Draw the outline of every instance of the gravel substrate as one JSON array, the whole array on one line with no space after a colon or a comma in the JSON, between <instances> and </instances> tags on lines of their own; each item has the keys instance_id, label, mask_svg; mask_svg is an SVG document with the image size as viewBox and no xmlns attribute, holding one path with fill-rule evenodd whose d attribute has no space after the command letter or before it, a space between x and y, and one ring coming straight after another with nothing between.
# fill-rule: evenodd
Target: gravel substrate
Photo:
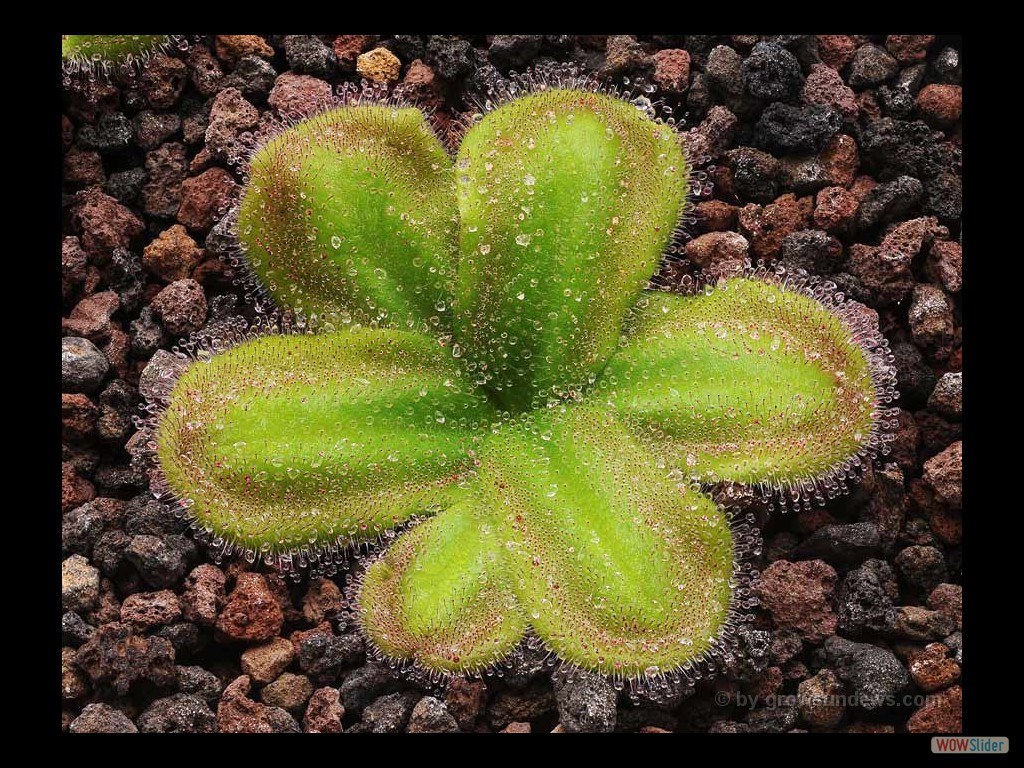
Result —
<instances>
[{"instance_id":1,"label":"gravel substrate","mask_svg":"<svg viewBox=\"0 0 1024 768\"><path fill-rule=\"evenodd\" d=\"M961 578L961 57L959 39L930 36L339 36L195 37L188 50L160 54L138 79L64 88L62 106L62 730L74 732L399 732L466 731L961 732ZM685 245L662 266L664 281L750 257L826 275L849 296L875 310L896 357L901 395L898 434L890 455L876 461L850 493L820 509L768 516L757 499L750 503L764 525L756 617L739 638L741 653L723 674L656 702L633 702L601 678L583 675L566 682L529 651L501 676L425 689L367 660L362 640L345 621L345 576L294 583L238 560L217 566L172 510L150 494L133 421L153 376L146 365L189 334L235 314L251 315L232 276L221 212L239 191L236 150L261 124L323 100L335 86L370 78L435 111L438 126L448 130L512 72L567 63L615 82L648 82L688 135L691 156L706 168L708 184L696 199Z\"/></svg>"}]
</instances>

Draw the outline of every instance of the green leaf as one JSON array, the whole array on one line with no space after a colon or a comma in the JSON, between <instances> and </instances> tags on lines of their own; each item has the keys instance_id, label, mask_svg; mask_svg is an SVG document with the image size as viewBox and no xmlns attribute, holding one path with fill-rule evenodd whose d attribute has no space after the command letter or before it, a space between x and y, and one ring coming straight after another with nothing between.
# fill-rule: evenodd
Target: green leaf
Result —
<instances>
[{"instance_id":1,"label":"green leaf","mask_svg":"<svg viewBox=\"0 0 1024 768\"><path fill-rule=\"evenodd\" d=\"M763 281L739 278L728 280L708 295L684 296L649 292L629 332L628 340L604 371L593 402L603 402L615 409L647 446L670 465L701 481L728 480L779 487L824 477L866 449L873 436L879 404L867 356L839 317L816 300Z\"/></svg>"},{"instance_id":2,"label":"green leaf","mask_svg":"<svg viewBox=\"0 0 1024 768\"><path fill-rule=\"evenodd\" d=\"M459 495L474 464L474 446L496 415L484 396L466 381L447 351L432 338L404 331L363 329L318 336L269 336L247 342L207 361L194 363L177 382L157 430L158 458L170 487L178 496L193 500L192 515L213 534L252 550L279 553L307 545L372 539L416 514L446 506Z\"/></svg>"},{"instance_id":3,"label":"green leaf","mask_svg":"<svg viewBox=\"0 0 1024 768\"><path fill-rule=\"evenodd\" d=\"M448 327L456 244L456 212L451 161L419 110L367 105L337 108L292 126L257 150L250 163L250 178L241 201L238 228L250 267L278 304L312 315L335 314L343 321L427 330Z\"/></svg>"},{"instance_id":4,"label":"green leaf","mask_svg":"<svg viewBox=\"0 0 1024 768\"><path fill-rule=\"evenodd\" d=\"M733 560L732 536L725 516L710 499L677 483L611 414L577 405L563 412L536 413L487 440L479 479L482 497L498 520L499 538L505 541L515 592L536 634L562 658L581 667L627 678L679 669L707 651L728 618Z\"/></svg>"},{"instance_id":5,"label":"green leaf","mask_svg":"<svg viewBox=\"0 0 1024 768\"><path fill-rule=\"evenodd\" d=\"M460 503L405 533L367 570L360 589L359 618L364 631L377 648L392 659L416 663L428 669L449 672L479 671L503 659L521 639L527 625L507 580L505 557L490 520L479 512L474 501Z\"/></svg>"},{"instance_id":6,"label":"green leaf","mask_svg":"<svg viewBox=\"0 0 1024 768\"><path fill-rule=\"evenodd\" d=\"M93 63L100 64L118 61L132 61L146 59L169 44L175 36L167 35L62 35L62 59L69 61L75 60L85 64Z\"/></svg>"},{"instance_id":7,"label":"green leaf","mask_svg":"<svg viewBox=\"0 0 1024 768\"><path fill-rule=\"evenodd\" d=\"M508 409L522 411L554 395L587 386L615 349L625 315L653 273L682 213L688 189L688 170L674 130L649 119L633 105L613 97L583 91L555 89L524 96L485 116L464 138L457 158L458 202L461 223L456 334L476 374Z\"/></svg>"}]
</instances>

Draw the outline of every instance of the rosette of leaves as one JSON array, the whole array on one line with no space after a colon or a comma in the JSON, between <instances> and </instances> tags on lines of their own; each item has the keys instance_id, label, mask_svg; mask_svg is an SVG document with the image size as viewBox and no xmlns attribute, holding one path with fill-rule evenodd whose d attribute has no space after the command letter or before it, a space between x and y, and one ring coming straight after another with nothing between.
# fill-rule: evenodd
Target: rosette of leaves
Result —
<instances>
[{"instance_id":1,"label":"rosette of leaves","mask_svg":"<svg viewBox=\"0 0 1024 768\"><path fill-rule=\"evenodd\" d=\"M800 494L831 495L861 458L884 446L893 374L878 328L825 286L764 275L723 279L685 295L650 290L649 283L681 217L689 188L689 171L676 131L613 95L551 87L507 102L469 127L453 160L418 109L376 104L343 106L289 126L253 153L238 214L238 233L252 277L278 306L318 322L318 334L260 336L193 363L176 381L155 429L158 462L167 486L219 547L286 568L331 566L351 544L386 542L360 579L355 608L361 628L382 657L439 674L479 672L501 661L529 635L566 663L631 681L687 670L713 657L745 604L737 562L741 535L702 488L722 480Z\"/></svg>"}]
</instances>

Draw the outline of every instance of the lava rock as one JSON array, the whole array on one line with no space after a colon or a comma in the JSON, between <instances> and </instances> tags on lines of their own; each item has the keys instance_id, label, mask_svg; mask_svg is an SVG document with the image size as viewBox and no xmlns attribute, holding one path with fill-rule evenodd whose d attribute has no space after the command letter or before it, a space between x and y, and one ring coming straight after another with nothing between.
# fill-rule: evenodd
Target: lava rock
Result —
<instances>
[{"instance_id":1,"label":"lava rock","mask_svg":"<svg viewBox=\"0 0 1024 768\"><path fill-rule=\"evenodd\" d=\"M492 39L488 52L488 58L493 65L503 72L523 67L531 62L539 53L544 40L542 35L495 35Z\"/></svg>"},{"instance_id":2,"label":"lava rock","mask_svg":"<svg viewBox=\"0 0 1024 768\"><path fill-rule=\"evenodd\" d=\"M176 684L181 693L194 695L210 703L217 701L221 695L223 686L220 680L216 675L200 666L177 666L176 671Z\"/></svg>"},{"instance_id":3,"label":"lava rock","mask_svg":"<svg viewBox=\"0 0 1024 768\"><path fill-rule=\"evenodd\" d=\"M191 539L181 535L172 535L160 537L148 535L133 536L125 555L126 559L136 567L144 580L153 587L160 589L173 587L187 572L189 563L195 556L196 548Z\"/></svg>"},{"instance_id":4,"label":"lava rock","mask_svg":"<svg viewBox=\"0 0 1024 768\"><path fill-rule=\"evenodd\" d=\"M222 86L237 88L247 100L261 104L268 99L278 79L278 74L272 64L259 56L252 55L241 58L232 73L223 79ZM309 80L318 83L324 82L308 76L299 76L289 72L284 74L294 77L305 77Z\"/></svg>"},{"instance_id":5,"label":"lava rock","mask_svg":"<svg viewBox=\"0 0 1024 768\"><path fill-rule=\"evenodd\" d=\"M937 55L932 65L933 70L938 80L945 83L960 84L962 76L962 57L959 51L951 47L946 47Z\"/></svg>"},{"instance_id":6,"label":"lava rock","mask_svg":"<svg viewBox=\"0 0 1024 768\"><path fill-rule=\"evenodd\" d=\"M108 705L101 703L93 703L86 706L78 717L70 724L69 731L73 733L137 733L138 729L124 713Z\"/></svg>"},{"instance_id":7,"label":"lava rock","mask_svg":"<svg viewBox=\"0 0 1024 768\"><path fill-rule=\"evenodd\" d=\"M150 307L143 307L138 318L132 321L129 326L132 353L138 358L143 359L151 357L161 347L166 345L169 341L169 337L155 318Z\"/></svg>"},{"instance_id":8,"label":"lava rock","mask_svg":"<svg viewBox=\"0 0 1024 768\"><path fill-rule=\"evenodd\" d=\"M571 678L563 681L556 681L555 692L561 725L568 732L592 733L597 732L611 732L615 729L617 693L607 680L602 676L581 671L573 674Z\"/></svg>"},{"instance_id":9,"label":"lava rock","mask_svg":"<svg viewBox=\"0 0 1024 768\"><path fill-rule=\"evenodd\" d=\"M844 687L832 670L826 668L819 671L815 676L801 682L797 690L798 705L801 717L813 730L828 730L835 727L842 720L846 707L841 703Z\"/></svg>"},{"instance_id":10,"label":"lava rock","mask_svg":"<svg viewBox=\"0 0 1024 768\"><path fill-rule=\"evenodd\" d=\"M836 238L821 230L801 230L786 236L781 245L781 259L791 268L804 270L809 274L833 273L840 265L842 253L842 245Z\"/></svg>"},{"instance_id":11,"label":"lava rock","mask_svg":"<svg viewBox=\"0 0 1024 768\"><path fill-rule=\"evenodd\" d=\"M859 110L855 98L854 93L845 83L837 71L826 64L820 63L812 66L804 85L801 95L803 102L807 104L834 108L844 120L852 120L856 118Z\"/></svg>"},{"instance_id":12,"label":"lava rock","mask_svg":"<svg viewBox=\"0 0 1024 768\"><path fill-rule=\"evenodd\" d=\"M129 625L137 632L141 634L154 628L173 623L181 617L181 612L176 594L168 589L155 592L141 592L128 595L122 603L120 616L121 622Z\"/></svg>"},{"instance_id":13,"label":"lava rock","mask_svg":"<svg viewBox=\"0 0 1024 768\"><path fill-rule=\"evenodd\" d=\"M269 588L263 575L255 573L240 573L237 578L236 584L217 620L216 628L226 639L249 642L270 640L278 635L284 622L284 616L281 607Z\"/></svg>"},{"instance_id":14,"label":"lava rock","mask_svg":"<svg viewBox=\"0 0 1024 768\"><path fill-rule=\"evenodd\" d=\"M742 74L744 86L747 92L756 97L767 100L788 100L797 96L803 86L804 80L799 63L794 55L777 43L759 42L742 64Z\"/></svg>"},{"instance_id":15,"label":"lava rock","mask_svg":"<svg viewBox=\"0 0 1024 768\"><path fill-rule=\"evenodd\" d=\"M895 695L907 687L911 681L907 671L892 652L880 647L864 643L856 643L834 635L825 641L824 651L837 677L849 686L861 707L867 711L893 705Z\"/></svg>"},{"instance_id":16,"label":"lava rock","mask_svg":"<svg viewBox=\"0 0 1024 768\"><path fill-rule=\"evenodd\" d=\"M241 656L241 668L244 674L248 675L253 682L265 685L275 680L286 670L293 660L295 656L291 641L279 637L273 639L266 643L246 649Z\"/></svg>"},{"instance_id":17,"label":"lava rock","mask_svg":"<svg viewBox=\"0 0 1024 768\"><path fill-rule=\"evenodd\" d=\"M89 677L93 684L109 686L119 695L125 695L136 681L145 680L159 687L166 687L175 683L175 650L167 639L156 637L142 637L135 634L129 626L115 622L101 625L89 641L80 647L76 656L76 663Z\"/></svg>"},{"instance_id":18,"label":"lava rock","mask_svg":"<svg viewBox=\"0 0 1024 768\"><path fill-rule=\"evenodd\" d=\"M135 142L144 150L152 150L170 139L181 130L181 119L178 115L171 113L159 113L148 110L144 110L136 115L132 121Z\"/></svg>"},{"instance_id":19,"label":"lava rock","mask_svg":"<svg viewBox=\"0 0 1024 768\"><path fill-rule=\"evenodd\" d=\"M948 581L948 572L944 556L940 550L931 546L914 545L905 548L897 554L893 562L899 574L906 584L926 595L941 583Z\"/></svg>"},{"instance_id":20,"label":"lava rock","mask_svg":"<svg viewBox=\"0 0 1024 768\"><path fill-rule=\"evenodd\" d=\"M439 76L447 80L452 81L466 75L479 66L481 62L478 54L467 40L453 36L446 36L434 35L429 37L426 54L428 63L432 65Z\"/></svg>"},{"instance_id":21,"label":"lava rock","mask_svg":"<svg viewBox=\"0 0 1024 768\"><path fill-rule=\"evenodd\" d=\"M957 440L941 452L924 463L924 480L938 495L943 502L954 509L960 509L962 505L962 441Z\"/></svg>"},{"instance_id":22,"label":"lava rock","mask_svg":"<svg viewBox=\"0 0 1024 768\"><path fill-rule=\"evenodd\" d=\"M196 696L181 693L155 700L137 719L139 731L143 733L212 733L216 731L216 718L206 701Z\"/></svg>"},{"instance_id":23,"label":"lava rock","mask_svg":"<svg viewBox=\"0 0 1024 768\"><path fill-rule=\"evenodd\" d=\"M785 733L794 728L799 717L799 709L794 706L771 706L754 710L748 714L745 723L747 732L756 733Z\"/></svg>"},{"instance_id":24,"label":"lava rock","mask_svg":"<svg viewBox=\"0 0 1024 768\"><path fill-rule=\"evenodd\" d=\"M756 143L767 150L781 154L803 152L813 152L823 149L829 139L839 132L841 125L840 115L836 110L825 106L816 106L796 107L780 102L773 102L763 112L755 127Z\"/></svg>"},{"instance_id":25,"label":"lava rock","mask_svg":"<svg viewBox=\"0 0 1024 768\"><path fill-rule=\"evenodd\" d=\"M360 55L357 59L356 72L371 82L383 84L395 83L399 78L401 73L401 61L397 56L385 47L379 47Z\"/></svg>"},{"instance_id":26,"label":"lava rock","mask_svg":"<svg viewBox=\"0 0 1024 768\"><path fill-rule=\"evenodd\" d=\"M778 559L765 570L754 588L764 608L771 614L776 627L794 629L811 642L819 641L835 632L837 619L830 604L836 586L837 574L833 568L821 560L793 562Z\"/></svg>"},{"instance_id":27,"label":"lava rock","mask_svg":"<svg viewBox=\"0 0 1024 768\"><path fill-rule=\"evenodd\" d=\"M838 618L838 629L846 634L857 636L873 632L886 632L892 629L895 617L893 605L899 594L895 573L885 560L871 559L847 574L840 585L836 598L836 610Z\"/></svg>"},{"instance_id":28,"label":"lava rock","mask_svg":"<svg viewBox=\"0 0 1024 768\"><path fill-rule=\"evenodd\" d=\"M858 226L863 230L870 230L887 223L905 218L911 214L922 198L924 190L922 183L911 176L901 176L890 182L879 184L872 188L860 203L857 219Z\"/></svg>"},{"instance_id":29,"label":"lava rock","mask_svg":"<svg viewBox=\"0 0 1024 768\"><path fill-rule=\"evenodd\" d=\"M101 384L109 368L108 360L94 344L85 338L75 337L63 337L62 342L62 391L74 393L90 393L95 391Z\"/></svg>"},{"instance_id":30,"label":"lava rock","mask_svg":"<svg viewBox=\"0 0 1024 768\"><path fill-rule=\"evenodd\" d=\"M898 62L884 49L872 44L865 44L856 51L850 66L849 83L854 89L861 89L874 87L895 77L899 70Z\"/></svg>"},{"instance_id":31,"label":"lava rock","mask_svg":"<svg viewBox=\"0 0 1024 768\"><path fill-rule=\"evenodd\" d=\"M231 682L225 689L218 704L216 715L217 730L222 733L271 733L276 731L268 707L249 698L251 683L247 676L242 675Z\"/></svg>"},{"instance_id":32,"label":"lava rock","mask_svg":"<svg viewBox=\"0 0 1024 768\"><path fill-rule=\"evenodd\" d=\"M929 409L950 420L960 421L962 417L962 372L946 372L939 380L928 399L928 405Z\"/></svg>"},{"instance_id":33,"label":"lava rock","mask_svg":"<svg viewBox=\"0 0 1024 768\"><path fill-rule=\"evenodd\" d=\"M206 320L207 312L207 302L202 288L194 279L183 279L172 283L159 292L151 304L154 314L162 323L169 333L175 336L184 336L200 329Z\"/></svg>"},{"instance_id":34,"label":"lava rock","mask_svg":"<svg viewBox=\"0 0 1024 768\"><path fill-rule=\"evenodd\" d=\"M362 721L371 733L396 733L401 732L405 729L415 705L420 697L418 693L408 692L385 695L368 705L363 712Z\"/></svg>"},{"instance_id":35,"label":"lava rock","mask_svg":"<svg viewBox=\"0 0 1024 768\"><path fill-rule=\"evenodd\" d=\"M860 522L844 525L827 525L820 528L813 533L798 546L794 554L797 559L820 559L835 567L838 573L843 573L867 559L875 557L881 553L882 543L878 528L874 523Z\"/></svg>"},{"instance_id":36,"label":"lava rock","mask_svg":"<svg viewBox=\"0 0 1024 768\"><path fill-rule=\"evenodd\" d=\"M236 185L230 173L218 166L206 170L197 176L185 179L181 187L181 202L177 214L177 220L190 229L199 232L205 232L210 229L221 210L225 208L231 200L236 189Z\"/></svg>"},{"instance_id":37,"label":"lava rock","mask_svg":"<svg viewBox=\"0 0 1024 768\"><path fill-rule=\"evenodd\" d=\"M96 150L102 153L108 153L125 148L131 143L133 136L133 127L131 121L121 112L109 112L102 115L94 125L88 124L82 126L79 130L77 136L77 142L80 147L87 150Z\"/></svg>"},{"instance_id":38,"label":"lava rock","mask_svg":"<svg viewBox=\"0 0 1024 768\"><path fill-rule=\"evenodd\" d=\"M287 673L282 674L275 680L264 687L261 693L261 699L267 706L279 707L293 713L302 710L315 689L307 676Z\"/></svg>"},{"instance_id":39,"label":"lava rock","mask_svg":"<svg viewBox=\"0 0 1024 768\"><path fill-rule=\"evenodd\" d=\"M342 722L346 712L340 702L339 691L334 688L325 687L314 691L309 701L305 714L303 723L306 733L339 733L343 732Z\"/></svg>"},{"instance_id":40,"label":"lava rock","mask_svg":"<svg viewBox=\"0 0 1024 768\"><path fill-rule=\"evenodd\" d=\"M72 611L66 611L62 617L62 644L70 646L77 647L88 641L92 636L96 629L84 621L79 614Z\"/></svg>"},{"instance_id":41,"label":"lava rock","mask_svg":"<svg viewBox=\"0 0 1024 768\"><path fill-rule=\"evenodd\" d=\"M286 35L283 41L287 62L290 68L301 74L307 74L327 79L333 75L337 66L337 58L333 50L315 36L309 35Z\"/></svg>"},{"instance_id":42,"label":"lava rock","mask_svg":"<svg viewBox=\"0 0 1024 768\"><path fill-rule=\"evenodd\" d=\"M334 682L343 670L361 663L364 658L364 643L359 635L345 635L337 636L325 633L314 633L300 641L298 653L300 668L316 682L322 684Z\"/></svg>"},{"instance_id":43,"label":"lava rock","mask_svg":"<svg viewBox=\"0 0 1024 768\"><path fill-rule=\"evenodd\" d=\"M425 696L416 703L411 712L406 729L406 733L448 733L458 731L458 726L456 720L448 711L444 703L438 699L431 696Z\"/></svg>"},{"instance_id":44,"label":"lava rock","mask_svg":"<svg viewBox=\"0 0 1024 768\"><path fill-rule=\"evenodd\" d=\"M62 561L62 607L63 611L87 612L95 608L99 600L100 578L99 571L88 563L85 557L75 554Z\"/></svg>"},{"instance_id":45,"label":"lava rock","mask_svg":"<svg viewBox=\"0 0 1024 768\"><path fill-rule=\"evenodd\" d=\"M749 147L740 147L726 152L726 162L733 172L733 179L736 191L741 198L758 203L770 203L776 198L779 188L778 183L781 167L776 159L769 154Z\"/></svg>"},{"instance_id":46,"label":"lava rock","mask_svg":"<svg viewBox=\"0 0 1024 768\"><path fill-rule=\"evenodd\" d=\"M947 658L950 649L942 643L931 643L921 651L910 656L908 667L912 679L918 687L927 692L932 692L946 687L959 680L961 672L959 665L952 659Z\"/></svg>"},{"instance_id":47,"label":"lava rock","mask_svg":"<svg viewBox=\"0 0 1024 768\"><path fill-rule=\"evenodd\" d=\"M917 733L939 734L944 733L959 734L963 732L962 704L962 690L960 686L953 686L931 697L907 720L906 728L908 732Z\"/></svg>"},{"instance_id":48,"label":"lava rock","mask_svg":"<svg viewBox=\"0 0 1024 768\"><path fill-rule=\"evenodd\" d=\"M908 314L908 320L914 340L919 346L929 350L935 350L952 341L954 332L954 323L951 303L942 290L938 287L926 284L919 284L914 287L911 304Z\"/></svg>"},{"instance_id":49,"label":"lava rock","mask_svg":"<svg viewBox=\"0 0 1024 768\"><path fill-rule=\"evenodd\" d=\"M690 70L690 55L686 50L671 48L657 51L654 55L654 71L653 80L658 87L668 92L677 94L685 92L689 86Z\"/></svg>"},{"instance_id":50,"label":"lava rock","mask_svg":"<svg viewBox=\"0 0 1024 768\"><path fill-rule=\"evenodd\" d=\"M386 668L375 663L369 663L352 672L345 680L340 688L340 697L346 711L353 712L360 712L375 699L384 694L394 692L400 688L400 683Z\"/></svg>"}]
</instances>

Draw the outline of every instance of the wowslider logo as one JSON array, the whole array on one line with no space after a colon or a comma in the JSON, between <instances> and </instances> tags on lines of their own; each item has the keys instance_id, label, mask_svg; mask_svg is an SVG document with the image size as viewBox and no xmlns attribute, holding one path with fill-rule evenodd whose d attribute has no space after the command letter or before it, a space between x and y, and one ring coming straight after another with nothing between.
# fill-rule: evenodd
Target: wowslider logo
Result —
<instances>
[{"instance_id":1,"label":"wowslider logo","mask_svg":"<svg viewBox=\"0 0 1024 768\"><path fill-rule=\"evenodd\" d=\"M1008 737L937 737L931 739L931 753L1007 753L1009 749Z\"/></svg>"}]
</instances>

